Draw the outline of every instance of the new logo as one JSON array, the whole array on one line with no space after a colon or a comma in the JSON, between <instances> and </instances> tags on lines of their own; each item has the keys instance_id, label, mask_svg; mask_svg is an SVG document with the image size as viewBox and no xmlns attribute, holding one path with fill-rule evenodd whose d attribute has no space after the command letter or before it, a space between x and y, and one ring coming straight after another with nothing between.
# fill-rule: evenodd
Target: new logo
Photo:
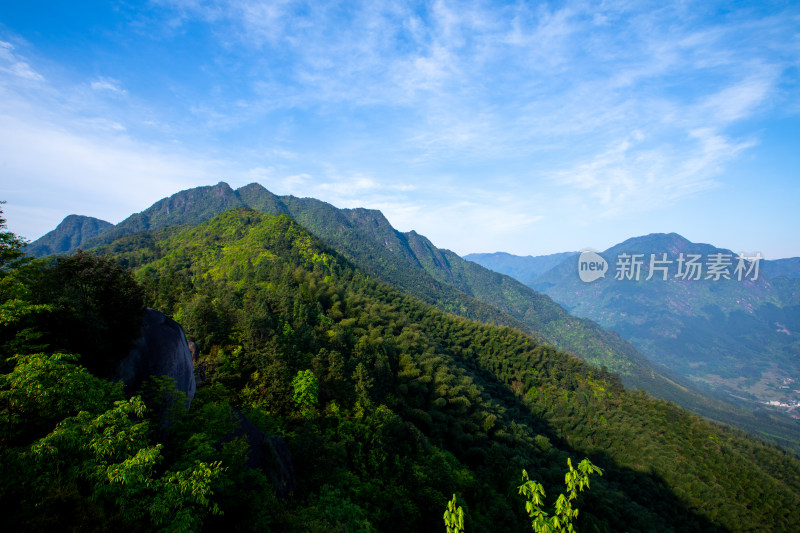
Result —
<instances>
[{"instance_id":1,"label":"new logo","mask_svg":"<svg viewBox=\"0 0 800 533\"><path fill-rule=\"evenodd\" d=\"M587 250L582 252L579 257L578 264L578 271L581 281L586 282L592 282L600 278L604 277L608 269L608 264L605 259L596 252Z\"/></svg>"}]
</instances>

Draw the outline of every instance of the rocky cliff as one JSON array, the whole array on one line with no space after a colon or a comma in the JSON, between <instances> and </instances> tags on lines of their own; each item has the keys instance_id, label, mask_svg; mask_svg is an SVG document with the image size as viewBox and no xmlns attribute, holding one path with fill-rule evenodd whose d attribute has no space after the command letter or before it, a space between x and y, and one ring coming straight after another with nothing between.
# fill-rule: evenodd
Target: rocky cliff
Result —
<instances>
[{"instance_id":1,"label":"rocky cliff","mask_svg":"<svg viewBox=\"0 0 800 533\"><path fill-rule=\"evenodd\" d=\"M118 369L118 377L125 382L126 390L130 393L137 391L150 376L166 376L174 379L177 389L185 393L190 403L193 398L196 388L193 366L192 354L182 328L179 324L159 311L147 308L144 314L141 335L135 342L128 356L120 362Z\"/></svg>"}]
</instances>

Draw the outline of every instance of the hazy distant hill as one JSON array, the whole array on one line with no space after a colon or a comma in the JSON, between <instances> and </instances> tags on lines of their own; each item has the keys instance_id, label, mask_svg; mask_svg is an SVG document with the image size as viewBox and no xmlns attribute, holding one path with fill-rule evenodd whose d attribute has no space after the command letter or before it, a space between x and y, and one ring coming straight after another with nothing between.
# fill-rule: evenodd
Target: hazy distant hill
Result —
<instances>
[{"instance_id":1,"label":"hazy distant hill","mask_svg":"<svg viewBox=\"0 0 800 533\"><path fill-rule=\"evenodd\" d=\"M508 275L527 285L544 273L566 260L578 255L578 252L567 252L538 256L518 256L503 252L494 253L474 253L465 255L464 259L477 263L493 271Z\"/></svg>"},{"instance_id":2,"label":"hazy distant hill","mask_svg":"<svg viewBox=\"0 0 800 533\"><path fill-rule=\"evenodd\" d=\"M540 276L531 286L550 295L573 313L594 320L631 341L650 359L686 376L737 396L760 401L777 401L787 404L800 399L793 389L800 389L800 282L797 278L800 260L761 261L759 276L753 281L753 274L738 281L734 273L736 253L706 244L693 243L674 233L651 235L630 239L601 253L611 268L606 277L591 283L583 283L577 275L577 259L569 260ZM732 259L729 271L730 280L706 279L708 272L704 270L699 281L677 278L677 259L681 253L700 255L705 266L709 257L721 254ZM623 254L643 253L644 263L639 281L615 279L617 260ZM666 282L660 270L648 281L650 253L661 259L664 252L672 262Z\"/></svg>"},{"instance_id":3,"label":"hazy distant hill","mask_svg":"<svg viewBox=\"0 0 800 533\"><path fill-rule=\"evenodd\" d=\"M66 217L56 228L30 244L24 249L27 254L36 257L43 257L49 255L67 253L74 250L93 238L113 228L113 224L96 218L72 214Z\"/></svg>"},{"instance_id":4,"label":"hazy distant hill","mask_svg":"<svg viewBox=\"0 0 800 533\"><path fill-rule=\"evenodd\" d=\"M654 365L631 344L592 321L574 317L549 297L537 292L508 276L502 275L459 257L455 253L435 247L429 240L415 232L402 233L394 229L379 211L364 209L340 209L316 199L276 196L260 185L251 184L235 191L222 181L216 185L181 191L126 219L110 230L81 246L85 247L107 244L122 236L165 228L173 228L200 223L230 208L247 207L273 214L288 214L368 273L447 312L482 321L517 328L599 366L603 365L620 374L627 385L642 388L653 394L710 417L751 429L769 426L769 433L783 436L793 443L800 443L800 432L773 419L756 420L751 416L699 393L688 380Z\"/></svg>"},{"instance_id":5,"label":"hazy distant hill","mask_svg":"<svg viewBox=\"0 0 800 533\"><path fill-rule=\"evenodd\" d=\"M800 278L800 257L790 258L765 261L762 270L764 274L771 278L776 278L781 276L793 279L797 279Z\"/></svg>"}]
</instances>

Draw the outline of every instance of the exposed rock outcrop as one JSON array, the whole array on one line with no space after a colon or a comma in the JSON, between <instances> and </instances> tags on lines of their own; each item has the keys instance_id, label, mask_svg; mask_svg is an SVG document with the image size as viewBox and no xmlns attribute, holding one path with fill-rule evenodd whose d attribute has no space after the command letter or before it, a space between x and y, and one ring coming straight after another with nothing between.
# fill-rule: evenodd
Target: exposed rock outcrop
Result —
<instances>
[{"instance_id":1,"label":"exposed rock outcrop","mask_svg":"<svg viewBox=\"0 0 800 533\"><path fill-rule=\"evenodd\" d=\"M140 336L135 342L128 356L119 363L118 376L125 384L126 392L132 394L140 390L144 382L152 376L166 376L174 379L177 389L185 393L189 402L193 399L196 388L193 366L192 355L183 330L179 324L159 311L147 308L143 316L143 323Z\"/></svg>"},{"instance_id":2,"label":"exposed rock outcrop","mask_svg":"<svg viewBox=\"0 0 800 533\"><path fill-rule=\"evenodd\" d=\"M200 354L200 350L198 345L196 342L192 341L188 341L188 347L192 356L192 359L195 363L199 361Z\"/></svg>"}]
</instances>

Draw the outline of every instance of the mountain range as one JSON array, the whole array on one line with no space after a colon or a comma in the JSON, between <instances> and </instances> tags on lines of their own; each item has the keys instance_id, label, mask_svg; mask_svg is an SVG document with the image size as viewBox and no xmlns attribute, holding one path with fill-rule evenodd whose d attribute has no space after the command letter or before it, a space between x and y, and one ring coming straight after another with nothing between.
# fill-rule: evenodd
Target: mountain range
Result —
<instances>
[{"instance_id":1,"label":"mountain range","mask_svg":"<svg viewBox=\"0 0 800 533\"><path fill-rule=\"evenodd\" d=\"M219 505L220 515L193 508L208 530L228 529L294 531L441 531L442 512L450 495L457 493L469 531L530 531L531 523L517 489L522 468L545 484L549 502L562 490L567 459L587 457L604 471L575 503L581 510L577 526L588 531L722 531L738 529L796 530L800 520L793 511L800 502L800 461L792 454L747 436L743 432L713 424L673 404L622 387L618 378L513 328L493 326L441 311L371 276L286 215L273 216L247 208L230 209L202 223L129 234L83 255L126 265L151 305L178 319L200 350L197 371L201 381L182 430L162 444L164 469L196 464L197 458L225 467L208 498ZM293 467L293 499L279 502L253 472L242 471L240 440L216 447L214 438L231 425L231 408L242 409L269 434L285 438ZM155 491L120 483L131 497L104 498L104 476L94 475L94 499L111 517L117 501L140 502ZM308 392L298 378L304 375L319 385ZM57 491L73 477L61 477L54 485ZM64 468L68 475L79 478L81 470ZM52 511L58 503L45 499L44 508ZM299 396L305 391L312 395L308 403Z\"/></svg>"},{"instance_id":2,"label":"mountain range","mask_svg":"<svg viewBox=\"0 0 800 533\"><path fill-rule=\"evenodd\" d=\"M751 406L769 404L800 417L795 407L800 401L800 340L800 258L744 262L745 269L753 268L749 275L744 271L736 273L738 253L706 244L694 243L675 233L649 235L629 239L600 253L610 267L605 276L589 283L583 282L578 273L579 264L576 256L563 260L546 272L499 270L526 280L529 286L550 296L575 315L591 319L631 341L648 359L711 389ZM620 279L620 258L638 256L642 262L639 279ZM678 258L688 259L699 256L695 263L706 270L697 275L679 276ZM727 268L719 278L708 269L713 258L722 258ZM495 256L509 262L507 254L467 256L472 260L488 266ZM651 255L655 266L651 275ZM504 268L495 261L494 268Z\"/></svg>"},{"instance_id":3,"label":"mountain range","mask_svg":"<svg viewBox=\"0 0 800 533\"><path fill-rule=\"evenodd\" d=\"M102 225L103 229L95 234L70 232L73 218L69 217L51 233L28 246L31 255L43 255L55 235L71 234L69 249L60 248L58 253L109 245L124 236L149 235L158 230L173 231L203 222L229 209L245 207L273 215L288 215L370 275L446 312L488 323L512 327L594 364L619 374L627 386L646 390L655 396L669 400L708 417L767 435L791 446L800 445L800 429L792 421L771 412L749 412L702 391L686 377L650 361L632 344L616 333L605 329L602 322L574 316L550 297L527 286L512 277L494 272L447 250L437 248L426 238L413 231L400 232L393 228L380 211L365 209L340 209L316 199L274 195L262 186L254 183L235 190L221 181L216 185L189 189L160 200L144 211L130 216L115 226ZM533 259L532 264L541 271L568 255Z\"/></svg>"},{"instance_id":4,"label":"mountain range","mask_svg":"<svg viewBox=\"0 0 800 533\"><path fill-rule=\"evenodd\" d=\"M441 531L442 511L455 493L469 531L530 531L529 507L518 496L521 470L543 483L550 503L564 490L565 467L585 456L603 471L574 503L581 511L576 527L588 531L796 531L800 524L800 462L793 427L780 419L742 414L670 379L626 341L589 320L574 318L555 302L520 283L438 248L416 232L396 232L379 212L363 209L342 210L316 200L273 195L257 184L235 190L222 183L179 193L79 244L89 252L51 261L24 262L6 278L20 286L2 308L31 310L3 324L3 350L11 347L22 356L3 358L10 373L0 380L0 392L15 402L4 402L2 453L0 496L12 525L38 524L86 531L112 523L124 530L151 530L168 523L195 530L378 531ZM44 340L54 352L71 349L59 331L64 325L38 313L80 314L100 303L114 305L120 282L138 287L145 304L175 318L195 344L197 391L189 411L182 413L174 434L159 442L144 429L149 403L136 413L122 413L127 403L100 394L101 389L120 392L111 382L89 380L92 390L53 386L59 376L38 369L49 360L71 357L61 370L85 375L83 355L40 354ZM275 483L241 437L229 438L242 415L264 436L286 442L280 470L290 476L293 498L283 501L270 489ZM770 432L792 452L634 389L636 381L682 395L717 414L728 414L751 431ZM30 422L17 405L33 409L44 398L62 407ZM87 305L67 305L88 295L62 286L69 277L90 289ZM92 412L63 399L65 393L93 399ZM166 501L155 487L170 487L168 480L185 481ZM123 274L122 281L94 275L103 264ZM581 358L603 358L623 370L618 374ZM582 354L555 348L547 338L584 349ZM127 350L120 341L106 352ZM132 442L128 428L140 428ZM162 402L157 393L145 402Z\"/></svg>"}]
</instances>

